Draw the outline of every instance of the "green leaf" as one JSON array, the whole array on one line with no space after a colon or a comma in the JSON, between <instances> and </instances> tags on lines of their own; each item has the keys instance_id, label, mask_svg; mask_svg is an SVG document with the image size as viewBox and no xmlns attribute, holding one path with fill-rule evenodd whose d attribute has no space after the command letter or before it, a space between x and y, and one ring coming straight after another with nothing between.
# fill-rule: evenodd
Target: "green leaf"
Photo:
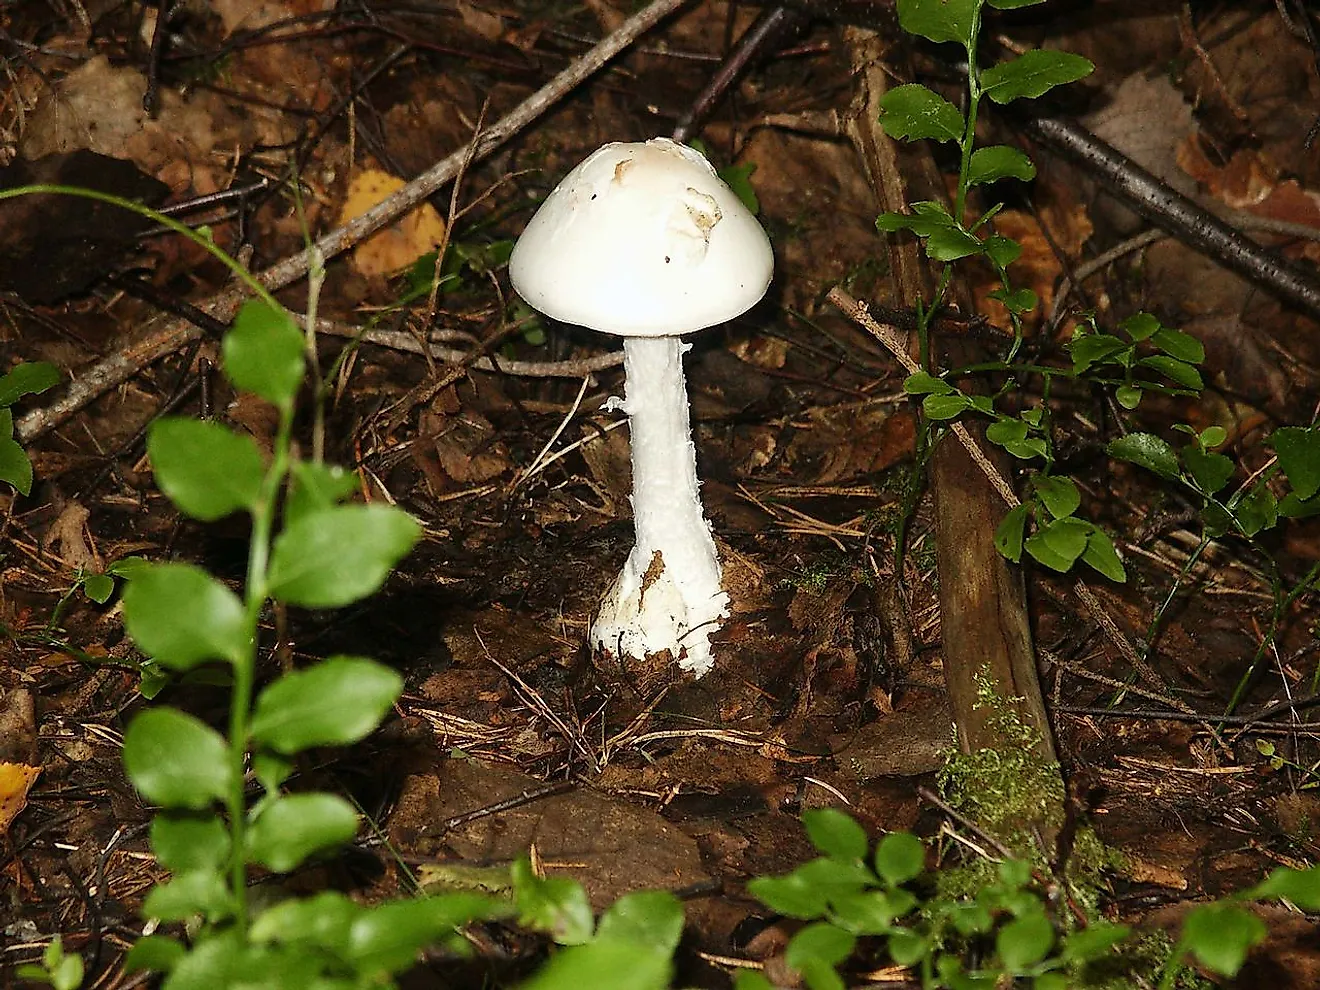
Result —
<instances>
[{"instance_id":1,"label":"green leaf","mask_svg":"<svg viewBox=\"0 0 1320 990\"><path fill-rule=\"evenodd\" d=\"M606 939L567 948L557 953L529 980L520 985L523 990L574 990L592 988L608 988L612 990L665 990L669 987L672 967L668 954L646 945L611 939Z\"/></svg>"},{"instance_id":2,"label":"green leaf","mask_svg":"<svg viewBox=\"0 0 1320 990\"><path fill-rule=\"evenodd\" d=\"M925 848L920 839L908 832L891 832L878 843L875 853L874 862L876 873L891 887L896 887L918 876L924 870Z\"/></svg>"},{"instance_id":3,"label":"green leaf","mask_svg":"<svg viewBox=\"0 0 1320 990\"><path fill-rule=\"evenodd\" d=\"M1137 365L1156 371L1177 385L1194 392L1200 392L1204 386L1201 374L1193 365L1165 355L1152 355L1138 359Z\"/></svg>"},{"instance_id":4,"label":"green leaf","mask_svg":"<svg viewBox=\"0 0 1320 990\"><path fill-rule=\"evenodd\" d=\"M62 374L56 365L46 362L25 362L16 365L7 373L0 377L0 407L9 407L25 396L44 392L60 382Z\"/></svg>"},{"instance_id":5,"label":"green leaf","mask_svg":"<svg viewBox=\"0 0 1320 990\"><path fill-rule=\"evenodd\" d=\"M1140 387L1133 385L1124 385L1117 388L1115 397L1121 407L1130 411L1136 409L1140 402L1144 391Z\"/></svg>"},{"instance_id":6,"label":"green leaf","mask_svg":"<svg viewBox=\"0 0 1320 990\"><path fill-rule=\"evenodd\" d=\"M1092 333L1084 334L1077 333L1073 336L1066 347L1073 361L1073 375L1080 375L1096 364L1105 362L1120 353L1128 350L1131 346L1118 338L1107 334Z\"/></svg>"},{"instance_id":7,"label":"green leaf","mask_svg":"<svg viewBox=\"0 0 1320 990\"><path fill-rule=\"evenodd\" d=\"M309 514L338 504L352 494L357 485L357 475L341 467L305 461L295 461L290 468L291 484L285 504L284 522L286 526Z\"/></svg>"},{"instance_id":8,"label":"green leaf","mask_svg":"<svg viewBox=\"0 0 1320 990\"><path fill-rule=\"evenodd\" d=\"M1320 428L1281 427L1273 432L1267 442L1277 455L1280 468L1286 476L1292 489L1292 494L1300 501L1307 501L1320 491Z\"/></svg>"},{"instance_id":9,"label":"green leaf","mask_svg":"<svg viewBox=\"0 0 1320 990\"><path fill-rule=\"evenodd\" d=\"M32 466L28 455L19 443L12 438L0 436L0 480L9 484L17 491L24 496L30 495L34 478Z\"/></svg>"},{"instance_id":10,"label":"green leaf","mask_svg":"<svg viewBox=\"0 0 1320 990\"><path fill-rule=\"evenodd\" d=\"M370 659L336 655L306 670L287 674L264 689L257 699L251 730L253 742L286 754L296 753L314 746L350 744L363 738L375 728L402 692L403 680L397 672Z\"/></svg>"},{"instance_id":11,"label":"green leaf","mask_svg":"<svg viewBox=\"0 0 1320 990\"><path fill-rule=\"evenodd\" d=\"M856 943L856 936L827 922L816 922L801 929L792 937L785 951L785 960L790 967L800 971L808 961L817 960L831 966L837 965L848 958Z\"/></svg>"},{"instance_id":12,"label":"green leaf","mask_svg":"<svg viewBox=\"0 0 1320 990\"><path fill-rule=\"evenodd\" d=\"M1073 515L1080 506L1081 497L1076 485L1070 478L1043 474L1036 474L1032 479L1032 484L1039 499L1053 518L1060 519Z\"/></svg>"},{"instance_id":13,"label":"green leaf","mask_svg":"<svg viewBox=\"0 0 1320 990\"><path fill-rule=\"evenodd\" d=\"M269 572L269 594L286 603L314 608L339 607L375 593L397 562L410 550L420 536L420 525L410 516L394 507L382 505L335 506L300 518L285 529L275 541Z\"/></svg>"},{"instance_id":14,"label":"green leaf","mask_svg":"<svg viewBox=\"0 0 1320 990\"><path fill-rule=\"evenodd\" d=\"M263 300L253 299L246 302L239 311L231 329L225 334L222 345L224 373L238 389L251 392L277 405L284 406L291 403L301 384L305 369L305 338L286 309L272 307Z\"/></svg>"},{"instance_id":15,"label":"green leaf","mask_svg":"<svg viewBox=\"0 0 1320 990\"><path fill-rule=\"evenodd\" d=\"M945 380L934 376L923 370L912 374L905 380L903 385L905 393L911 395L941 394L946 395L954 393L956 389Z\"/></svg>"},{"instance_id":16,"label":"green leaf","mask_svg":"<svg viewBox=\"0 0 1320 990\"><path fill-rule=\"evenodd\" d=\"M148 434L147 449L157 484L167 497L185 514L202 521L214 521L240 510L253 508L258 501L264 476L262 458L254 441L248 436L235 433L219 424L182 417L165 417L153 424Z\"/></svg>"},{"instance_id":17,"label":"green leaf","mask_svg":"<svg viewBox=\"0 0 1320 990\"><path fill-rule=\"evenodd\" d=\"M1271 529L1278 523L1279 507L1273 494L1266 485L1260 484L1243 496L1236 506L1235 513L1238 522L1246 536L1253 537L1265 530Z\"/></svg>"},{"instance_id":18,"label":"green leaf","mask_svg":"<svg viewBox=\"0 0 1320 990\"><path fill-rule=\"evenodd\" d=\"M981 253L985 247L981 240L960 228L950 227L933 232L926 240L926 253L932 259L943 262L950 262L972 255Z\"/></svg>"},{"instance_id":19,"label":"green leaf","mask_svg":"<svg viewBox=\"0 0 1320 990\"><path fill-rule=\"evenodd\" d=\"M324 793L304 793L278 797L264 805L247 833L248 857L276 872L290 872L315 853L343 845L353 839L358 827L358 816L352 806L340 796Z\"/></svg>"},{"instance_id":20,"label":"green leaf","mask_svg":"<svg viewBox=\"0 0 1320 990\"><path fill-rule=\"evenodd\" d=\"M348 941L349 932L354 921L368 910L338 891L324 891L310 897L289 899L275 904L265 910L254 919L250 931L250 937L254 943L299 943L317 946L337 954Z\"/></svg>"},{"instance_id":21,"label":"green leaf","mask_svg":"<svg viewBox=\"0 0 1320 990\"><path fill-rule=\"evenodd\" d=\"M925 396L922 404L923 410L928 418L939 421L953 419L970 408L970 400L960 392L944 395L932 393Z\"/></svg>"},{"instance_id":22,"label":"green leaf","mask_svg":"<svg viewBox=\"0 0 1320 990\"><path fill-rule=\"evenodd\" d=\"M824 855L843 860L860 860L868 853L869 843L865 831L852 817L834 808L822 808L805 811L802 816L803 825L813 846Z\"/></svg>"},{"instance_id":23,"label":"green leaf","mask_svg":"<svg viewBox=\"0 0 1320 990\"><path fill-rule=\"evenodd\" d=\"M514 862L511 869L515 890L515 902L521 924L548 932L560 945L573 945L585 943L591 939L594 927L594 917L585 891L580 883L564 877L539 877L535 875L527 858L523 857Z\"/></svg>"},{"instance_id":24,"label":"green leaf","mask_svg":"<svg viewBox=\"0 0 1320 990\"><path fill-rule=\"evenodd\" d=\"M994 925L994 916L986 905L976 901L964 901L951 904L948 915L956 931L965 936L988 932Z\"/></svg>"},{"instance_id":25,"label":"green leaf","mask_svg":"<svg viewBox=\"0 0 1320 990\"><path fill-rule=\"evenodd\" d=\"M877 217L876 226L881 232L890 232L906 229L921 237L926 237L938 231L958 226L956 222L942 203L931 201L920 201L909 205L911 212L907 214L892 212L886 212Z\"/></svg>"},{"instance_id":26,"label":"green leaf","mask_svg":"<svg viewBox=\"0 0 1320 990\"><path fill-rule=\"evenodd\" d=\"M1268 931L1263 921L1244 908L1226 904L1210 904L1195 908L1185 919L1180 943L1200 962L1214 973L1230 977L1235 976L1245 960L1248 951L1266 937Z\"/></svg>"},{"instance_id":27,"label":"green leaf","mask_svg":"<svg viewBox=\"0 0 1320 990\"><path fill-rule=\"evenodd\" d=\"M239 973L247 960L248 948L232 929L200 941L175 963L160 990L226 990L240 983Z\"/></svg>"},{"instance_id":28,"label":"green leaf","mask_svg":"<svg viewBox=\"0 0 1320 990\"><path fill-rule=\"evenodd\" d=\"M1198 339L1180 330L1161 327L1150 338L1152 344L1171 357L1192 364L1201 364L1205 359L1205 348Z\"/></svg>"},{"instance_id":29,"label":"green leaf","mask_svg":"<svg viewBox=\"0 0 1320 990\"><path fill-rule=\"evenodd\" d=\"M784 915L805 920L812 920L824 914L831 899L855 894L873 885L876 879L863 864L826 857L822 857L804 864L785 876L752 878L747 887L749 892L773 910Z\"/></svg>"},{"instance_id":30,"label":"green leaf","mask_svg":"<svg viewBox=\"0 0 1320 990\"><path fill-rule=\"evenodd\" d=\"M1017 315L1021 315L1035 311L1039 304L1038 295L1031 289L1023 288L1011 291L1001 288L992 291L988 294L990 298L998 300L1011 312Z\"/></svg>"},{"instance_id":31,"label":"green leaf","mask_svg":"<svg viewBox=\"0 0 1320 990\"><path fill-rule=\"evenodd\" d=\"M1028 156L1017 148L1002 145L983 147L975 150L970 158L967 181L969 185L989 183L1006 178L1013 178L1023 181L1029 181L1036 176L1036 168Z\"/></svg>"},{"instance_id":32,"label":"green leaf","mask_svg":"<svg viewBox=\"0 0 1320 990\"><path fill-rule=\"evenodd\" d=\"M1043 912L1039 910L1014 919L1003 926L996 935L996 948L1002 962L1011 973L1020 974L1046 957L1054 942L1055 936L1053 925Z\"/></svg>"},{"instance_id":33,"label":"green leaf","mask_svg":"<svg viewBox=\"0 0 1320 990\"><path fill-rule=\"evenodd\" d=\"M1221 454L1204 452L1194 445L1187 445L1181 453L1183 463L1189 474L1204 495L1214 495L1226 486L1235 472L1235 463L1229 458Z\"/></svg>"},{"instance_id":34,"label":"green leaf","mask_svg":"<svg viewBox=\"0 0 1320 990\"><path fill-rule=\"evenodd\" d=\"M730 165L718 170L718 175L754 216L760 213L759 199L751 182L751 178L758 166L754 163L748 162L740 165Z\"/></svg>"},{"instance_id":35,"label":"green leaf","mask_svg":"<svg viewBox=\"0 0 1320 990\"><path fill-rule=\"evenodd\" d=\"M1005 558L1015 563L1020 562L1022 552L1029 509L1029 505L1021 504L1011 509L996 529L994 536L994 543L997 551Z\"/></svg>"},{"instance_id":36,"label":"green leaf","mask_svg":"<svg viewBox=\"0 0 1320 990\"><path fill-rule=\"evenodd\" d=\"M1089 60L1073 53L1050 50L1031 50L1016 58L987 68L981 74L981 83L984 94L1000 105L1022 98L1037 98L1057 86L1073 82L1090 74L1095 67Z\"/></svg>"},{"instance_id":37,"label":"green leaf","mask_svg":"<svg viewBox=\"0 0 1320 990\"><path fill-rule=\"evenodd\" d=\"M621 897L611 905L601 917L596 934L596 940L624 941L652 947L671 955L677 947L684 927L684 912L681 902L667 891L654 890L634 892Z\"/></svg>"},{"instance_id":38,"label":"green leaf","mask_svg":"<svg viewBox=\"0 0 1320 990\"><path fill-rule=\"evenodd\" d=\"M938 141L961 141L965 127L964 116L953 104L921 84L908 84L891 89L882 96L880 103L882 111L880 122L886 133L892 138L903 140L931 139Z\"/></svg>"},{"instance_id":39,"label":"green leaf","mask_svg":"<svg viewBox=\"0 0 1320 990\"><path fill-rule=\"evenodd\" d=\"M909 967L918 963L932 952L932 946L923 935L905 929L892 931L888 938L888 950L891 957L896 964Z\"/></svg>"},{"instance_id":40,"label":"green leaf","mask_svg":"<svg viewBox=\"0 0 1320 990\"><path fill-rule=\"evenodd\" d=\"M1150 313L1140 312L1119 322L1118 326L1135 342L1146 340L1152 337L1163 328L1159 320Z\"/></svg>"},{"instance_id":41,"label":"green leaf","mask_svg":"<svg viewBox=\"0 0 1320 990\"><path fill-rule=\"evenodd\" d=\"M169 972L187 953L186 947L176 939L162 935L154 934L141 937L135 940L123 962L124 972L131 973L140 971Z\"/></svg>"},{"instance_id":42,"label":"green leaf","mask_svg":"<svg viewBox=\"0 0 1320 990\"><path fill-rule=\"evenodd\" d=\"M1102 575L1118 583L1123 583L1126 579L1126 572L1120 556L1112 540L1106 532L1092 525L1088 534L1086 548L1082 556L1082 561Z\"/></svg>"},{"instance_id":43,"label":"green leaf","mask_svg":"<svg viewBox=\"0 0 1320 990\"><path fill-rule=\"evenodd\" d=\"M215 921L228 916L232 910L232 899L223 874L213 869L201 869L179 874L169 881L152 887L144 900L141 913L145 916L168 922L189 920L197 915Z\"/></svg>"},{"instance_id":44,"label":"green leaf","mask_svg":"<svg viewBox=\"0 0 1320 990\"><path fill-rule=\"evenodd\" d=\"M226 796L231 779L230 757L224 738L213 729L192 716L171 708L161 707L146 710L134 719L124 734L123 761L129 779L146 799L163 807L202 810Z\"/></svg>"},{"instance_id":45,"label":"green leaf","mask_svg":"<svg viewBox=\"0 0 1320 990\"><path fill-rule=\"evenodd\" d=\"M1127 937L1132 930L1127 926L1100 921L1089 924L1087 928L1075 931L1064 937L1060 954L1064 961L1072 963L1084 963L1094 961L1108 954L1112 948Z\"/></svg>"},{"instance_id":46,"label":"green leaf","mask_svg":"<svg viewBox=\"0 0 1320 990\"><path fill-rule=\"evenodd\" d=\"M205 870L217 871L227 862L230 851L230 839L228 829L216 814L162 813L155 815L150 828L150 844L158 862L175 874Z\"/></svg>"},{"instance_id":47,"label":"green leaf","mask_svg":"<svg viewBox=\"0 0 1320 990\"><path fill-rule=\"evenodd\" d=\"M955 42L967 47L971 44L977 6L981 0L898 0L897 6L900 24L904 31L924 37L933 42Z\"/></svg>"},{"instance_id":48,"label":"green leaf","mask_svg":"<svg viewBox=\"0 0 1320 990\"><path fill-rule=\"evenodd\" d=\"M1019 419L1004 418L988 425L986 429L986 439L998 445L1004 446L1021 443L1026 438L1030 428L1028 424Z\"/></svg>"},{"instance_id":49,"label":"green leaf","mask_svg":"<svg viewBox=\"0 0 1320 990\"><path fill-rule=\"evenodd\" d=\"M993 234L983 242L984 251L992 263L999 269L1005 269L1014 263L1020 256L1022 252L1022 247L1016 240L999 234Z\"/></svg>"},{"instance_id":50,"label":"green leaf","mask_svg":"<svg viewBox=\"0 0 1320 990\"><path fill-rule=\"evenodd\" d=\"M1067 572L1087 548L1090 524L1074 517L1057 519L1040 529L1025 541L1024 548L1038 562L1060 573Z\"/></svg>"},{"instance_id":51,"label":"green leaf","mask_svg":"<svg viewBox=\"0 0 1320 990\"><path fill-rule=\"evenodd\" d=\"M234 594L203 570L190 564L164 563L136 569L125 590L123 600L128 631L140 648L158 662L175 669L186 670L206 660L223 659L233 663L243 663L252 647L249 628L243 605Z\"/></svg>"},{"instance_id":52,"label":"green leaf","mask_svg":"<svg viewBox=\"0 0 1320 990\"><path fill-rule=\"evenodd\" d=\"M1177 480L1180 476L1177 456L1173 447L1161 438L1145 433L1133 433L1117 438L1109 443L1107 450L1111 457L1132 463L1150 470L1166 480Z\"/></svg>"},{"instance_id":53,"label":"green leaf","mask_svg":"<svg viewBox=\"0 0 1320 990\"><path fill-rule=\"evenodd\" d=\"M450 934L458 927L474 921L502 917L509 913L508 906L492 898L475 894L456 893L389 902L366 909L353 922L342 948L342 955L352 963L356 971L364 976L400 972L410 964L422 948Z\"/></svg>"},{"instance_id":54,"label":"green leaf","mask_svg":"<svg viewBox=\"0 0 1320 990\"><path fill-rule=\"evenodd\" d=\"M806 920L818 918L825 914L828 909L828 902L825 891L813 886L798 871L786 875L775 877L769 876L755 877L747 882L747 892L777 913L788 917Z\"/></svg>"},{"instance_id":55,"label":"green leaf","mask_svg":"<svg viewBox=\"0 0 1320 990\"><path fill-rule=\"evenodd\" d=\"M775 985L760 972L756 970L740 969L733 973L733 990L776 990Z\"/></svg>"},{"instance_id":56,"label":"green leaf","mask_svg":"<svg viewBox=\"0 0 1320 990\"><path fill-rule=\"evenodd\" d=\"M104 604L110 598L114 591L114 579L105 574L90 574L83 579L82 590L88 599L98 604Z\"/></svg>"},{"instance_id":57,"label":"green leaf","mask_svg":"<svg viewBox=\"0 0 1320 990\"><path fill-rule=\"evenodd\" d=\"M1015 9L1039 4L1045 2L1045 0L987 0L989 6L999 9Z\"/></svg>"},{"instance_id":58,"label":"green leaf","mask_svg":"<svg viewBox=\"0 0 1320 990\"><path fill-rule=\"evenodd\" d=\"M1320 866L1303 870L1281 867L1273 870L1267 878L1246 894L1253 899L1279 898L1288 900L1302 910L1308 913L1320 912Z\"/></svg>"},{"instance_id":59,"label":"green leaf","mask_svg":"<svg viewBox=\"0 0 1320 990\"><path fill-rule=\"evenodd\" d=\"M837 895L831 898L832 920L845 929L859 935L869 935L884 934L891 929L893 920L900 915L888 892L876 890Z\"/></svg>"}]
</instances>

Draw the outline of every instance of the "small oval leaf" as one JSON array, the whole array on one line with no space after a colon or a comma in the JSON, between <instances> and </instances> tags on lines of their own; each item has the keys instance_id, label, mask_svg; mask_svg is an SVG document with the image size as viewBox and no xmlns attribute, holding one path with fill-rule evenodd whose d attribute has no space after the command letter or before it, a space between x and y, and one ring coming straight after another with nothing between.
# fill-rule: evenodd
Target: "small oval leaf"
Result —
<instances>
[{"instance_id":1,"label":"small oval leaf","mask_svg":"<svg viewBox=\"0 0 1320 990\"><path fill-rule=\"evenodd\" d=\"M378 589L396 563L410 550L420 536L420 526L411 516L393 507L380 505L348 505L329 508L300 517L281 533L274 545L269 574L270 595L290 604L314 608L338 607L370 595Z\"/></svg>"},{"instance_id":2,"label":"small oval leaf","mask_svg":"<svg viewBox=\"0 0 1320 990\"><path fill-rule=\"evenodd\" d=\"M136 717L124 733L123 760L129 779L146 799L163 807L202 810L226 795L231 779L230 758L224 738L216 731L192 716L168 707L149 709Z\"/></svg>"},{"instance_id":3,"label":"small oval leaf","mask_svg":"<svg viewBox=\"0 0 1320 990\"><path fill-rule=\"evenodd\" d=\"M258 499L264 475L262 460L255 442L249 437L232 432L219 424L181 417L165 417L153 424L148 436L147 449L157 484L169 499L185 514L202 521L214 521L239 510L252 508Z\"/></svg>"},{"instance_id":4,"label":"small oval leaf","mask_svg":"<svg viewBox=\"0 0 1320 990\"><path fill-rule=\"evenodd\" d=\"M358 741L374 729L403 690L403 679L398 673L372 660L337 655L307 670L287 674L263 690L257 700L251 729L254 742L288 755L314 746L348 744Z\"/></svg>"},{"instance_id":5,"label":"small oval leaf","mask_svg":"<svg viewBox=\"0 0 1320 990\"><path fill-rule=\"evenodd\" d=\"M251 637L243 605L231 591L203 570L192 565L177 563L164 563L135 568L123 595L127 629L140 649L165 666L185 670L207 660L223 659L233 663L242 662L251 647Z\"/></svg>"}]
</instances>

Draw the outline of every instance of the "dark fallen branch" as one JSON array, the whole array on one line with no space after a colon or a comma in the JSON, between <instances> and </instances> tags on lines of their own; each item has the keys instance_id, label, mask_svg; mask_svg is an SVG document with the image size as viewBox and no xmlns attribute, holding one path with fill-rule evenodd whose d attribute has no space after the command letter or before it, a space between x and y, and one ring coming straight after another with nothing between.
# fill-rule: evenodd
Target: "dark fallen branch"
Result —
<instances>
[{"instance_id":1,"label":"dark fallen branch","mask_svg":"<svg viewBox=\"0 0 1320 990\"><path fill-rule=\"evenodd\" d=\"M357 218L319 237L313 251L299 251L256 275L265 288L277 291L306 276L313 253L324 259L334 257L411 210L459 175L464 166L483 158L526 127L687 0L654 0L515 108L500 121L476 135L471 146L456 151ZM57 398L47 406L31 410L15 422L15 435L20 442L27 443L63 422L100 395L126 381L143 368L202 334L195 322L172 316L153 319L138 335L98 362L81 370ZM215 320L227 324L250 294L243 285L231 285L195 305Z\"/></svg>"},{"instance_id":2,"label":"dark fallen branch","mask_svg":"<svg viewBox=\"0 0 1320 990\"><path fill-rule=\"evenodd\" d=\"M1278 257L1162 181L1122 153L1073 121L1050 117L1040 118L1021 115L1016 118L1034 139L1087 171L1101 186L1141 216L1194 249L1284 301L1320 320L1320 279Z\"/></svg>"}]
</instances>

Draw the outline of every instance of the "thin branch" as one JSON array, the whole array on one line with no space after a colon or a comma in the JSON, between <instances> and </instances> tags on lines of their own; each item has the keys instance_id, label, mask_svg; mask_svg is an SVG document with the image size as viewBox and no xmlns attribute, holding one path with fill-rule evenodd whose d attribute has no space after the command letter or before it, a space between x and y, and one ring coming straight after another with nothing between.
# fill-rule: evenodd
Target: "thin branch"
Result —
<instances>
[{"instance_id":1,"label":"thin branch","mask_svg":"<svg viewBox=\"0 0 1320 990\"><path fill-rule=\"evenodd\" d=\"M687 0L654 0L485 132L471 144L445 158L379 204L348 223L322 236L314 245L327 261L418 206L456 176L465 162L480 160L533 122L662 19L680 7ZM118 386L142 369L200 334L200 330L188 321L162 316L150 322L137 339L88 368L83 369L58 399L46 407L32 410L16 423L16 437L25 444L55 427L103 393ZM263 285L274 292L307 275L309 253L301 250L257 275ZM213 318L228 323L248 296L241 286L231 286L198 305Z\"/></svg>"}]
</instances>

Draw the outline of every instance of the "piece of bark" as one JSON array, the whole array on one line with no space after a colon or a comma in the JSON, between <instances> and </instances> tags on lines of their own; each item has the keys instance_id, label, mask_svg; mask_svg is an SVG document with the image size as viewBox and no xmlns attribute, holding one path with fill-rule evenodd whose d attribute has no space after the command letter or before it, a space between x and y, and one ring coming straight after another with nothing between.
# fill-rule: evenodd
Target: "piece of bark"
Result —
<instances>
[{"instance_id":1,"label":"piece of bark","mask_svg":"<svg viewBox=\"0 0 1320 990\"><path fill-rule=\"evenodd\" d=\"M996 716L1007 708L1039 734L1039 758L1058 761L1037 674L1022 576L993 547L994 529L1005 511L1005 503L960 443L942 442L931 459L930 478L936 501L937 564L939 572L944 672L960 748L968 753L987 748L1013 751L1021 742L1006 736ZM894 58L895 50L872 31L852 27L845 34L860 89L846 128L861 157L882 210L902 212L911 201L946 199L943 183L924 143L901 144L890 139L879 126L879 101L890 84L882 63ZM932 278L914 238L890 238L888 244L898 304L907 308L930 298ZM953 339L939 341L945 357L957 365L984 359L973 340ZM986 444L969 424L988 459L1007 477L1002 452ZM988 683L999 700L993 707L983 703L977 688ZM954 297L968 298L955 287Z\"/></svg>"}]
</instances>

